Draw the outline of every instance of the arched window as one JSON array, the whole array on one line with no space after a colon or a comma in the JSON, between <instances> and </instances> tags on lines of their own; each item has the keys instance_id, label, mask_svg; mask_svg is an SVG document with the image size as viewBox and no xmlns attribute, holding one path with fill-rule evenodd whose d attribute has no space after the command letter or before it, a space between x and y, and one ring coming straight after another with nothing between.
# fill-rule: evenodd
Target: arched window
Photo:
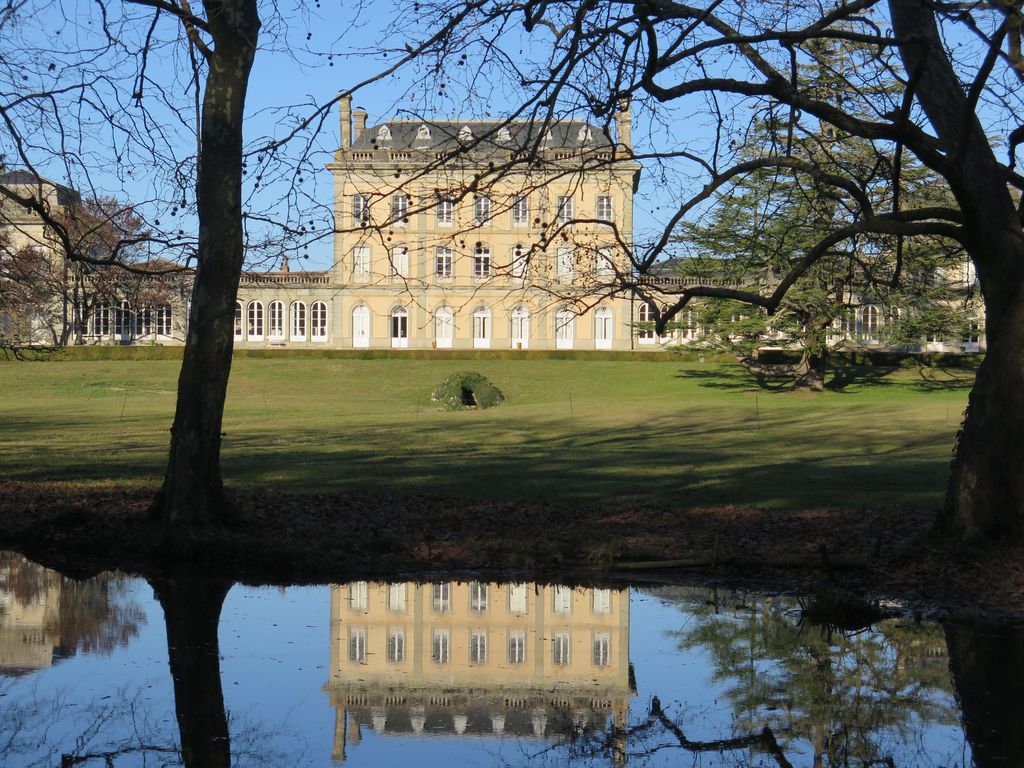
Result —
<instances>
[{"instance_id":1,"label":"arched window","mask_svg":"<svg viewBox=\"0 0 1024 768\"><path fill-rule=\"evenodd\" d=\"M491 329L491 310L484 305L479 305L473 312L473 344L474 348L489 348L492 334Z\"/></svg>"},{"instance_id":2,"label":"arched window","mask_svg":"<svg viewBox=\"0 0 1024 768\"><path fill-rule=\"evenodd\" d=\"M526 307L520 305L513 309L511 315L511 345L513 349L528 349L530 330L530 313Z\"/></svg>"},{"instance_id":3,"label":"arched window","mask_svg":"<svg viewBox=\"0 0 1024 768\"><path fill-rule=\"evenodd\" d=\"M236 301L234 316L234 340L243 340L243 310L241 302Z\"/></svg>"},{"instance_id":4,"label":"arched window","mask_svg":"<svg viewBox=\"0 0 1024 768\"><path fill-rule=\"evenodd\" d=\"M611 349L613 342L613 315L611 309L607 307L599 307L595 312L595 347L598 349Z\"/></svg>"},{"instance_id":5,"label":"arched window","mask_svg":"<svg viewBox=\"0 0 1024 768\"><path fill-rule=\"evenodd\" d=\"M870 304L861 307L857 312L857 334L864 340L869 341L879 338L879 308Z\"/></svg>"},{"instance_id":6,"label":"arched window","mask_svg":"<svg viewBox=\"0 0 1024 768\"><path fill-rule=\"evenodd\" d=\"M369 308L364 304L359 304L352 311L352 329L353 347L360 348L365 348L369 347L370 336L371 332L371 321Z\"/></svg>"},{"instance_id":7,"label":"arched window","mask_svg":"<svg viewBox=\"0 0 1024 768\"><path fill-rule=\"evenodd\" d=\"M401 306L396 306L391 310L390 317L390 336L392 348L404 348L408 347L408 327L409 315L407 310Z\"/></svg>"},{"instance_id":8,"label":"arched window","mask_svg":"<svg viewBox=\"0 0 1024 768\"><path fill-rule=\"evenodd\" d=\"M272 301L268 308L268 335L270 339L280 340L284 338L284 304L280 301Z\"/></svg>"},{"instance_id":9,"label":"arched window","mask_svg":"<svg viewBox=\"0 0 1024 768\"><path fill-rule=\"evenodd\" d=\"M263 340L264 336L264 308L262 303L258 301L252 301L248 304L247 317L247 335L250 340L259 341Z\"/></svg>"},{"instance_id":10,"label":"arched window","mask_svg":"<svg viewBox=\"0 0 1024 768\"><path fill-rule=\"evenodd\" d=\"M299 342L306 341L307 326L306 305L302 302L295 302L291 305L290 314L290 340Z\"/></svg>"},{"instance_id":11,"label":"arched window","mask_svg":"<svg viewBox=\"0 0 1024 768\"><path fill-rule=\"evenodd\" d=\"M435 313L435 339L437 348L451 348L453 343L454 329L454 313L451 307L443 306L437 309Z\"/></svg>"},{"instance_id":12,"label":"arched window","mask_svg":"<svg viewBox=\"0 0 1024 768\"><path fill-rule=\"evenodd\" d=\"M328 315L327 306L323 301L318 301L311 304L310 317L311 340L321 342L327 341L328 336L327 332L328 322Z\"/></svg>"},{"instance_id":13,"label":"arched window","mask_svg":"<svg viewBox=\"0 0 1024 768\"><path fill-rule=\"evenodd\" d=\"M637 337L640 343L650 344L655 342L655 335L652 327L654 320L654 306L649 302L641 302L638 308L637 320L640 325L637 332Z\"/></svg>"},{"instance_id":14,"label":"arched window","mask_svg":"<svg viewBox=\"0 0 1024 768\"><path fill-rule=\"evenodd\" d=\"M555 316L555 327L556 349L572 349L574 341L574 328L575 314L569 307L563 307L556 311Z\"/></svg>"}]
</instances>

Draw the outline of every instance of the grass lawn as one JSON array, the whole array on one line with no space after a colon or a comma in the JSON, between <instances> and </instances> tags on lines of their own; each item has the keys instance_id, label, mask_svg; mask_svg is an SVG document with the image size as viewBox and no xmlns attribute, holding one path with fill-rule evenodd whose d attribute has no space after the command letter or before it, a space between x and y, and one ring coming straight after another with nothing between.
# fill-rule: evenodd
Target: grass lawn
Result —
<instances>
[{"instance_id":1,"label":"grass lawn","mask_svg":"<svg viewBox=\"0 0 1024 768\"><path fill-rule=\"evenodd\" d=\"M230 484L302 491L375 490L481 499L690 506L730 504L777 508L887 506L936 507L942 498L953 443L973 373L929 368L845 368L841 389L812 395L759 389L740 367L720 364L579 360L318 359L283 357L235 359L225 419L224 473ZM65 480L85 484L155 484L160 479L173 412L178 360L0 363L0 477L31 481ZM430 392L447 374L470 369L489 377L509 398L501 407L479 412L441 412L430 401Z\"/></svg>"}]
</instances>

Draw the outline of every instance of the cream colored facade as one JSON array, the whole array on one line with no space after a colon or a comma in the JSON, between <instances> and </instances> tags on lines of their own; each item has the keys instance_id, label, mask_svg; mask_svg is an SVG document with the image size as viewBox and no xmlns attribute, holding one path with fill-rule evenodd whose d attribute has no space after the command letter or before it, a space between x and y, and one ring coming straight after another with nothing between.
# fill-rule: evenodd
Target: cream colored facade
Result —
<instances>
[{"instance_id":1,"label":"cream colored facade","mask_svg":"<svg viewBox=\"0 0 1024 768\"><path fill-rule=\"evenodd\" d=\"M635 692L629 669L629 591L531 584L502 584L483 582L389 583L355 582L331 587L330 675L325 687L336 710L334 759L343 760L348 747L359 743L364 727L379 733L430 733L466 736L514 735L553 739L568 736L585 726L603 731L612 717L614 727L624 726L629 702Z\"/></svg>"},{"instance_id":2,"label":"cream colored facade","mask_svg":"<svg viewBox=\"0 0 1024 768\"><path fill-rule=\"evenodd\" d=\"M476 349L630 349L632 345L631 301L617 288L631 272L632 199L640 168L631 158L628 108L617 114L615 138L580 120L555 123L543 129L530 122L430 121L391 121L367 128L365 112L351 112L348 98L341 101L341 146L328 168L334 176L334 265L323 273L272 272L244 276L236 312L236 343L242 348L309 346L341 348Z\"/></svg>"}]
</instances>

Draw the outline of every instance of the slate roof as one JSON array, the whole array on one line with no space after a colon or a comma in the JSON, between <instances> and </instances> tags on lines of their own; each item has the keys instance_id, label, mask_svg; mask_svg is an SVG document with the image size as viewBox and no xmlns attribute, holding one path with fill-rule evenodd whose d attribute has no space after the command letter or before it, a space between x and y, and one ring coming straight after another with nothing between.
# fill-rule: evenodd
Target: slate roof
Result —
<instances>
[{"instance_id":1,"label":"slate roof","mask_svg":"<svg viewBox=\"0 0 1024 768\"><path fill-rule=\"evenodd\" d=\"M572 120L551 123L545 132L542 124L529 121L470 121L394 120L367 127L353 143L352 150L365 151L378 149L447 151L469 144L477 151L507 151L531 146L540 140L539 147L543 149L562 149L573 150L611 148L614 144L601 129L584 121Z\"/></svg>"},{"instance_id":2,"label":"slate roof","mask_svg":"<svg viewBox=\"0 0 1024 768\"><path fill-rule=\"evenodd\" d=\"M36 186L41 185L55 188L57 192L57 203L62 206L80 202L80 195L75 190L45 178L23 169L18 169L0 173L0 184L5 186L26 185Z\"/></svg>"}]
</instances>

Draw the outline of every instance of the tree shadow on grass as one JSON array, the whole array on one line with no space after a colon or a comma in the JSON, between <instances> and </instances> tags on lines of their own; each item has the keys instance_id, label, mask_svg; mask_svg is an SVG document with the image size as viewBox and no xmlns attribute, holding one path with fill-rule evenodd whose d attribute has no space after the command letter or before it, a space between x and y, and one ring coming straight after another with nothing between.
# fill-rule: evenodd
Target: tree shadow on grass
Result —
<instances>
[{"instance_id":1,"label":"tree shadow on grass","mask_svg":"<svg viewBox=\"0 0 1024 768\"><path fill-rule=\"evenodd\" d=\"M234 440L227 451L225 475L244 478L245 483L303 490L305 486L333 492L355 490L474 499L594 504L604 506L650 504L682 508L733 504L786 508L908 505L930 507L940 503L948 457L934 452L935 434L879 435L850 435L847 453L834 439L817 454L813 450L780 456L768 430L752 449L748 444L758 433L752 428L689 422L685 413L654 418L632 429L582 428L572 420L541 419L532 424L495 424L482 445L480 425L453 420L441 430L436 421L407 427L400 445L384 434L353 441L352 435L311 434L290 444L287 456L271 448L257 434ZM807 426L789 425L787 429L812 432L819 417L807 416Z\"/></svg>"},{"instance_id":2,"label":"tree shadow on grass","mask_svg":"<svg viewBox=\"0 0 1024 768\"><path fill-rule=\"evenodd\" d=\"M676 374L676 378L694 381L701 387L715 389L751 392L761 391L784 392L792 389L792 379L782 376L772 376L747 370L738 365L733 367L714 369L683 369Z\"/></svg>"}]
</instances>

